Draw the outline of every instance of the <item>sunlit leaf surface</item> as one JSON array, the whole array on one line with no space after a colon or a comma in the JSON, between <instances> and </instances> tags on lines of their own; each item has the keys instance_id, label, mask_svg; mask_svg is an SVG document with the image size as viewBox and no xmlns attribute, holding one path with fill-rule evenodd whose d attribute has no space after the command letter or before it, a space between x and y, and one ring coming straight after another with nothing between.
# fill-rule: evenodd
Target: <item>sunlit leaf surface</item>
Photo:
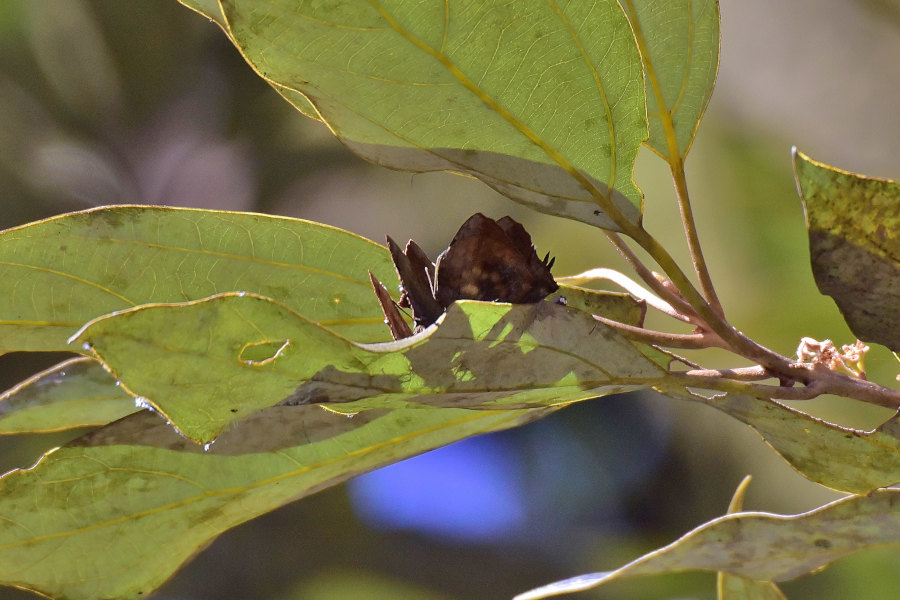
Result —
<instances>
[{"instance_id":1,"label":"sunlit leaf surface","mask_svg":"<svg viewBox=\"0 0 900 600\"><path fill-rule=\"evenodd\" d=\"M183 302L223 292L238 291L266 294L307 317L359 341L374 341L386 338L381 310L373 298L367 270L371 271L392 290L398 281L386 249L359 236L325 225L294 219L256 214L140 206L113 206L64 215L0 232L0 353L14 351L81 350L68 345L67 339L91 318L149 302Z\"/></svg>"},{"instance_id":2,"label":"sunlit leaf surface","mask_svg":"<svg viewBox=\"0 0 900 600\"><path fill-rule=\"evenodd\" d=\"M717 0L623 0L622 4L626 10L640 44L644 65L650 133L647 145L663 157L668 157L672 149L675 156L684 157L688 151L712 93L718 68L719 42L719 9Z\"/></svg>"},{"instance_id":3,"label":"sunlit leaf surface","mask_svg":"<svg viewBox=\"0 0 900 600\"><path fill-rule=\"evenodd\" d=\"M815 161L795 150L794 157L795 176L806 214L813 273L820 291L834 299L852 331L863 341L879 343L900 352L900 184L891 180L871 178L840 170Z\"/></svg>"},{"instance_id":4,"label":"sunlit leaf surface","mask_svg":"<svg viewBox=\"0 0 900 600\"><path fill-rule=\"evenodd\" d=\"M524 305L467 301L454 304L434 327L403 341L360 346L264 297L231 292L186 304L148 305L98 318L77 335L77 342L86 343L130 392L143 398L187 436L203 443L211 441L232 421L282 401L292 404L320 403L344 412L420 405L471 408L529 407L557 405L658 383L665 371L637 348L583 312L548 302ZM179 327L165 326L178 321Z\"/></svg>"},{"instance_id":5,"label":"sunlit leaf surface","mask_svg":"<svg viewBox=\"0 0 900 600\"><path fill-rule=\"evenodd\" d=\"M179 2L201 14L220 26L227 35L228 31L221 8L217 0L178 0ZM300 93L272 82L269 83L292 104L305 115L318 121L320 118L314 107L310 104L309 100Z\"/></svg>"},{"instance_id":6,"label":"sunlit leaf surface","mask_svg":"<svg viewBox=\"0 0 900 600\"><path fill-rule=\"evenodd\" d=\"M632 223L640 219L641 194L632 180L633 162L647 131L642 65L627 18L616 0L491 2L460 0L444 3L411 3L406 1L306 3L243 0L220 2L226 32L255 70L303 112L322 119L349 148L378 164L415 171L448 170L472 174L510 197L541 210L608 228L618 228L597 204L611 203ZM209 3L188 1L187 5L219 21L219 14Z\"/></svg>"},{"instance_id":7,"label":"sunlit leaf surface","mask_svg":"<svg viewBox=\"0 0 900 600\"><path fill-rule=\"evenodd\" d=\"M219 4L217 0L178 0L183 4L205 16L211 20L224 27L224 22Z\"/></svg>"}]
</instances>

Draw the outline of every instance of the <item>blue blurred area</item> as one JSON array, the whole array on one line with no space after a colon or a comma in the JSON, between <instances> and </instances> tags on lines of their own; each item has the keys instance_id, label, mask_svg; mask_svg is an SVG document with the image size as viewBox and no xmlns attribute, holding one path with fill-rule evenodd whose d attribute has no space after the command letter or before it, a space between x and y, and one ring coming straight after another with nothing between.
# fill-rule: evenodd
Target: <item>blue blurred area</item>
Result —
<instances>
[{"instance_id":1,"label":"blue blurred area","mask_svg":"<svg viewBox=\"0 0 900 600\"><path fill-rule=\"evenodd\" d=\"M649 411L636 395L600 399L575 406L523 429L471 438L356 478L349 483L350 496L355 512L365 523L378 529L413 532L449 541L494 543L514 541L544 545L570 539L576 531L631 530L637 525L629 513L630 500L637 487L656 471L665 457L672 423L668 411Z\"/></svg>"},{"instance_id":2,"label":"blue blurred area","mask_svg":"<svg viewBox=\"0 0 900 600\"><path fill-rule=\"evenodd\" d=\"M357 478L349 486L351 501L359 517L372 526L383 529L410 530L457 541L493 541L509 535L524 525L527 517L527 507L524 489L524 466L513 445L498 436L478 436L395 464Z\"/></svg>"}]
</instances>

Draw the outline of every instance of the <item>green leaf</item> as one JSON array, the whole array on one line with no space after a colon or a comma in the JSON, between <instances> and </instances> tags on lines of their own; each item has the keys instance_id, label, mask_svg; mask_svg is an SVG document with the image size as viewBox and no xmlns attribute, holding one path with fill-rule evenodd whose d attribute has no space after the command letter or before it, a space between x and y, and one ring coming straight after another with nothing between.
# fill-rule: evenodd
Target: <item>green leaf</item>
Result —
<instances>
[{"instance_id":1,"label":"green leaf","mask_svg":"<svg viewBox=\"0 0 900 600\"><path fill-rule=\"evenodd\" d=\"M624 0L623 5L629 17L639 45L644 66L650 134L646 144L664 158L674 155L683 159L689 150L700 121L713 91L717 73L720 41L718 0Z\"/></svg>"},{"instance_id":2,"label":"green leaf","mask_svg":"<svg viewBox=\"0 0 900 600\"><path fill-rule=\"evenodd\" d=\"M387 338L380 309L372 294L367 269L393 290L398 280L386 249L359 236L328 226L301 220L255 214L140 206L115 206L64 215L0 232L0 352L21 351L73 350L66 340L88 320L112 312L151 302L184 302L234 290L268 295L306 317L359 341L375 341Z\"/></svg>"},{"instance_id":3,"label":"green leaf","mask_svg":"<svg viewBox=\"0 0 900 600\"><path fill-rule=\"evenodd\" d=\"M718 518L695 529L671 544L648 554L614 571L590 574L554 583L519 595L515 600L532 600L594 588L612 580L635 576L694 570L711 570L722 571L753 580L786 581L817 570L844 556L871 546L900 542L900 514L894 506L900 501L900 490L879 490L868 496L851 496L800 515L786 516L763 513L739 513Z\"/></svg>"},{"instance_id":4,"label":"green leaf","mask_svg":"<svg viewBox=\"0 0 900 600\"><path fill-rule=\"evenodd\" d=\"M665 393L674 397L686 398L708 404L751 426L794 468L805 477L835 490L857 493L864 493L900 482L900 440L897 435L900 430L894 418L877 430L868 432L839 426L787 407L775 401L756 398L745 394L733 393L719 395L709 398L698 395L685 396L666 389Z\"/></svg>"},{"instance_id":5,"label":"green leaf","mask_svg":"<svg viewBox=\"0 0 900 600\"><path fill-rule=\"evenodd\" d=\"M241 293L228 293L185 304L146 305L102 317L88 324L75 339L86 344L126 388L167 417L185 436L203 443L211 442L230 422L283 400L291 404L320 403L343 412L428 405L475 408L518 408L557 405L656 384L666 372L637 348L585 313L549 302L527 305L466 301L453 304L435 326L405 341L358 345L295 313L269 298Z\"/></svg>"},{"instance_id":6,"label":"green leaf","mask_svg":"<svg viewBox=\"0 0 900 600\"><path fill-rule=\"evenodd\" d=\"M0 395L0 434L50 432L83 427L104 425L136 411L133 397L117 386L111 375L105 371L97 361L81 357L67 360L24 381Z\"/></svg>"},{"instance_id":7,"label":"green leaf","mask_svg":"<svg viewBox=\"0 0 900 600\"><path fill-rule=\"evenodd\" d=\"M605 395L624 392L660 383L666 371L643 354L642 350L587 314L548 302L515 305L499 303L463 301L450 306L435 328L401 342L364 345L366 369L364 373L342 372L338 369L325 369L296 391L290 402L323 402L333 410L352 412L397 404L401 407L416 405L479 408L528 408L538 406L558 406Z\"/></svg>"},{"instance_id":8,"label":"green leaf","mask_svg":"<svg viewBox=\"0 0 900 600\"><path fill-rule=\"evenodd\" d=\"M403 1L304 3L277 1L220 1L229 36L255 70L308 115L310 107L348 147L369 160L389 167L416 171L449 170L473 175L507 196L542 211L617 230L618 226L603 210L611 206L632 224L639 221L642 196L632 180L633 163L647 130L641 60L627 19L617 1L523 0L516 2L460 0L444 3L412 3Z\"/></svg>"},{"instance_id":9,"label":"green leaf","mask_svg":"<svg viewBox=\"0 0 900 600\"><path fill-rule=\"evenodd\" d=\"M794 149L794 163L795 177L806 215L813 272L820 291L834 299L853 333L864 341L880 343L895 351L900 351L900 184L894 181L866 177L834 168L815 161Z\"/></svg>"},{"instance_id":10,"label":"green leaf","mask_svg":"<svg viewBox=\"0 0 900 600\"><path fill-rule=\"evenodd\" d=\"M720 571L717 575L717 600L786 600L784 595L773 581L759 581ZM743 501L745 492L750 483L751 477L747 475L738 487L728 508L727 514L739 513L743 508Z\"/></svg>"},{"instance_id":11,"label":"green leaf","mask_svg":"<svg viewBox=\"0 0 900 600\"><path fill-rule=\"evenodd\" d=\"M64 362L17 385L0 396L0 434L53 431L106 424L136 411L134 399L97 361L87 358L76 358ZM589 311L637 325L641 320L644 312L644 306L627 295L564 287L559 295L567 298L569 307ZM263 342L243 347L239 353L242 360L257 367L284 352L283 341ZM164 355L159 364L171 364L176 371L183 367L177 358ZM267 387L261 380L249 380L256 394L263 395ZM167 330L180 331L184 327L173 321L165 323ZM221 365L213 363L210 369L219 373ZM157 369L153 372L161 375L168 372L164 369ZM276 402L281 395L277 392L270 402ZM242 416L229 410L228 415L238 418ZM248 374L239 371L239 380ZM314 332L318 330L316 326L310 325ZM652 349L643 348L645 354ZM133 368L144 369L140 364ZM664 362L656 361L664 367Z\"/></svg>"},{"instance_id":12,"label":"green leaf","mask_svg":"<svg viewBox=\"0 0 900 600\"><path fill-rule=\"evenodd\" d=\"M207 454L179 436L159 418L145 412L130 416L66 447L48 453L35 468L7 473L0 481L0 583L70 600L125 599L145 597L220 533L279 506L378 467L466 437L515 426L546 415L551 409L524 411L417 410L372 412L349 419L314 406L268 408L222 436ZM115 432L132 421L145 422L149 419L158 424L150 447L125 435L103 437L105 432Z\"/></svg>"},{"instance_id":13,"label":"green leaf","mask_svg":"<svg viewBox=\"0 0 900 600\"><path fill-rule=\"evenodd\" d=\"M299 384L327 367L344 370L358 370L362 367L353 353L352 343L270 299L241 292L231 292L203 300L182 304L149 304L101 317L87 324L73 339L87 345L129 392L162 414L184 435L201 443L210 443L232 422L263 408L271 406L290 395Z\"/></svg>"},{"instance_id":14,"label":"green leaf","mask_svg":"<svg viewBox=\"0 0 900 600\"><path fill-rule=\"evenodd\" d=\"M599 291L558 282L560 289L548 298L552 301L562 298L566 306L585 312L602 316L619 322L636 326L642 326L646 312L646 303L638 300L626 293Z\"/></svg>"}]
</instances>

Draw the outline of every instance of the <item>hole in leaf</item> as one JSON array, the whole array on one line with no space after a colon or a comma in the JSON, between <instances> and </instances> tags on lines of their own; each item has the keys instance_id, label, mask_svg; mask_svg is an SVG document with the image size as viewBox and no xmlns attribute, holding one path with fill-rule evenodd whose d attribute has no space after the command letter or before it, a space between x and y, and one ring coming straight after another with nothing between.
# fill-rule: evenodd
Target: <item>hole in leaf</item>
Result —
<instances>
[{"instance_id":1,"label":"hole in leaf","mask_svg":"<svg viewBox=\"0 0 900 600\"><path fill-rule=\"evenodd\" d=\"M239 359L244 363L251 366L262 366L271 363L279 357L291 343L289 339L287 340L275 340L249 343L243 346L239 354Z\"/></svg>"}]
</instances>

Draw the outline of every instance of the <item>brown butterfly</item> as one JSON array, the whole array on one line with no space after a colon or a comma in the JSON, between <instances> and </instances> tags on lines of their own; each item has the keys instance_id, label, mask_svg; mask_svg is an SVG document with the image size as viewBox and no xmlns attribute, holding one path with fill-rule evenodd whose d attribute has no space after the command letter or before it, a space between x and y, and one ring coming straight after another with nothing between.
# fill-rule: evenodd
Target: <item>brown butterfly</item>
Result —
<instances>
[{"instance_id":1,"label":"brown butterfly","mask_svg":"<svg viewBox=\"0 0 900 600\"><path fill-rule=\"evenodd\" d=\"M516 303L536 303L558 289L550 270L554 262L547 254L542 261L538 257L529 235L523 226L508 216L496 221L477 212L464 223L446 249L433 264L417 244L410 239L404 251L388 236L387 241L403 290L400 300L395 304L382 284L370 272L370 278L394 340L410 337L413 333L397 308L411 308L417 332L434 323L454 300L467 299Z\"/></svg>"}]
</instances>

